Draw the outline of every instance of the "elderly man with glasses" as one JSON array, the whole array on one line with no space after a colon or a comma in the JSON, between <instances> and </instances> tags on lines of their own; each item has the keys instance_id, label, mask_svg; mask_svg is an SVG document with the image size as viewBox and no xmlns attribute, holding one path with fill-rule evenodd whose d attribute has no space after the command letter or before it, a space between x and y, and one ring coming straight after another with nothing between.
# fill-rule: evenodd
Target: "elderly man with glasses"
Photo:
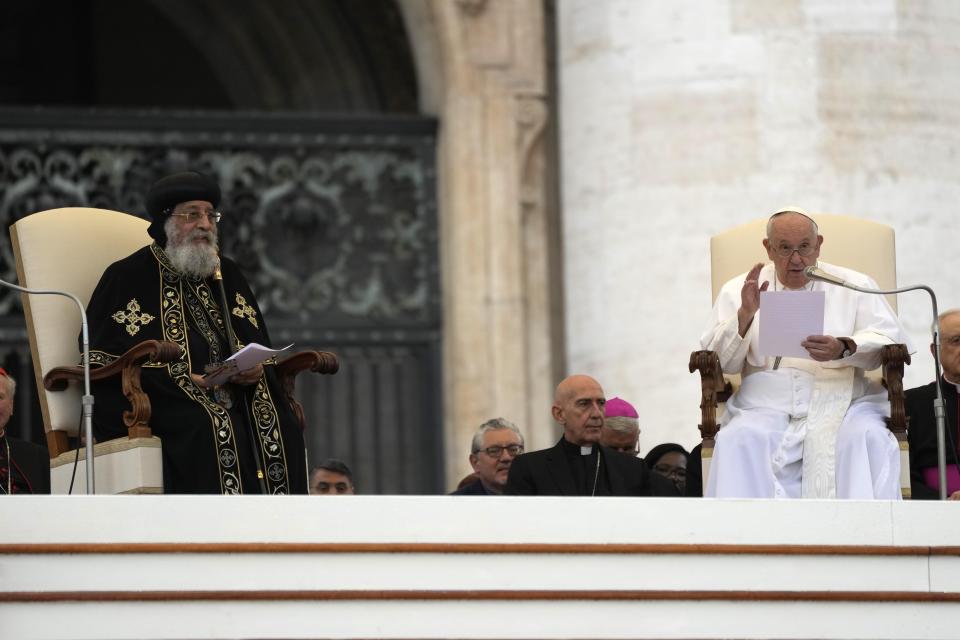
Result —
<instances>
[{"instance_id":1,"label":"elderly man with glasses","mask_svg":"<svg viewBox=\"0 0 960 640\"><path fill-rule=\"evenodd\" d=\"M92 365L104 367L137 343L151 339L174 342L182 348L181 360L166 365L145 367L141 383L152 404L151 426L162 441L164 491L168 493L307 493L304 444L300 429L272 366L257 366L237 373L224 384L213 387L204 380L206 367L226 360L238 347L253 343L270 346L270 338L255 297L236 264L218 253L218 233L220 188L213 180L194 171L169 175L152 185L145 200L152 222L148 231L154 242L106 268L88 306ZM122 413L129 405L114 378L96 385L95 436L100 441L127 435Z\"/></svg>"},{"instance_id":2,"label":"elderly man with glasses","mask_svg":"<svg viewBox=\"0 0 960 640\"><path fill-rule=\"evenodd\" d=\"M502 418L496 418L487 421L477 429L472 440L469 460L477 479L451 493L451 495L499 495L503 492L513 460L524 451L524 439L517 427L512 423Z\"/></svg>"},{"instance_id":3,"label":"elderly man with glasses","mask_svg":"<svg viewBox=\"0 0 960 640\"><path fill-rule=\"evenodd\" d=\"M861 287L877 288L872 278L848 269L817 261L823 240L813 219L797 206L775 212L769 220L763 245L772 264L759 264L724 285L714 306L712 327L700 338L704 348L718 353L724 372L742 374L742 385L728 402L724 427L719 431L705 494L709 497L899 499L899 446L883 422L889 408L884 389L864 376L864 372L880 366L880 349L890 343L909 343L907 335L883 296L865 294L806 278L805 268L814 265ZM805 289L824 293L824 335L809 336L801 344L809 358L765 357L759 353L760 292Z\"/></svg>"}]
</instances>

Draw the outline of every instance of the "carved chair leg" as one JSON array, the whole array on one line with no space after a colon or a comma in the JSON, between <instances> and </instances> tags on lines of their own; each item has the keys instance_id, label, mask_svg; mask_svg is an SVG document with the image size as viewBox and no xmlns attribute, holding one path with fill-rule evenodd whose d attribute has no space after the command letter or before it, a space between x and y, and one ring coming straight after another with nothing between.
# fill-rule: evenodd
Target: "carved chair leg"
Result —
<instances>
[{"instance_id":1,"label":"carved chair leg","mask_svg":"<svg viewBox=\"0 0 960 640\"><path fill-rule=\"evenodd\" d=\"M142 388L141 383L141 367L136 365L124 367L122 374L122 390L132 407L131 411L124 411L123 416L124 423L128 430L128 438L150 438L152 433L148 423L152 412L149 398Z\"/></svg>"},{"instance_id":2,"label":"carved chair leg","mask_svg":"<svg viewBox=\"0 0 960 640\"><path fill-rule=\"evenodd\" d=\"M910 357L905 345L898 344L884 346L881 351L884 383L887 389L891 413L890 417L886 419L886 424L897 440L900 452L901 470L901 476L900 480L902 497L908 500L911 496L909 460L909 452L907 434L910 419L906 416L905 405L905 395L903 387L903 377L905 365L910 363Z\"/></svg>"}]
</instances>

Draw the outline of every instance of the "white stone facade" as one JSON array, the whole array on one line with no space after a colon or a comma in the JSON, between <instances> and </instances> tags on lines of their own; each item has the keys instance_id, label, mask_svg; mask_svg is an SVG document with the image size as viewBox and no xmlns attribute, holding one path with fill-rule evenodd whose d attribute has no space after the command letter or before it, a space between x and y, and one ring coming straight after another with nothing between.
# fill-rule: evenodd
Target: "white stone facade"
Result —
<instances>
[{"instance_id":1,"label":"white stone facade","mask_svg":"<svg viewBox=\"0 0 960 640\"><path fill-rule=\"evenodd\" d=\"M899 284L927 283L938 293L941 310L960 306L960 259L957 208L960 189L960 3L808 0L559 0L557 8L565 315L567 370L595 375L609 396L618 395L636 404L642 420L641 450L668 440L691 446L697 442L699 383L687 370L687 360L707 322L710 304L709 237L721 230L763 216L787 204L881 221L896 228ZM907 388L931 381L934 369L928 350L931 307L923 292L899 296L900 314L919 349L904 379Z\"/></svg>"}]
</instances>

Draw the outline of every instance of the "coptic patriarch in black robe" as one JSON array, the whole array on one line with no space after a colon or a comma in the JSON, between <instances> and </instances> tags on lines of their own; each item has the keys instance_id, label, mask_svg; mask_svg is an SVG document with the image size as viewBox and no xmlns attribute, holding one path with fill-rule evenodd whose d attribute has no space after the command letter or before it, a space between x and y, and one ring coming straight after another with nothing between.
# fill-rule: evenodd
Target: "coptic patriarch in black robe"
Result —
<instances>
[{"instance_id":1,"label":"coptic patriarch in black robe","mask_svg":"<svg viewBox=\"0 0 960 640\"><path fill-rule=\"evenodd\" d=\"M180 359L168 364L148 364L142 370L142 386L151 403L150 427L162 442L164 489L165 493L306 493L307 484L303 436L270 361L236 376L220 388L208 388L202 379L206 365L222 362L231 355L225 322L230 321L236 340L235 349L251 343L271 346L265 322L252 291L235 263L225 257L219 260L228 309L221 309L219 285L211 276L211 247L216 265L216 219L221 190L211 179L190 171L159 180L148 193L147 208L153 220L149 231L155 242L108 267L94 292L88 308L92 366L104 366L141 341L152 339L174 342L183 349ZM95 383L94 429L98 442L127 435L121 414L130 407L117 379Z\"/></svg>"}]
</instances>

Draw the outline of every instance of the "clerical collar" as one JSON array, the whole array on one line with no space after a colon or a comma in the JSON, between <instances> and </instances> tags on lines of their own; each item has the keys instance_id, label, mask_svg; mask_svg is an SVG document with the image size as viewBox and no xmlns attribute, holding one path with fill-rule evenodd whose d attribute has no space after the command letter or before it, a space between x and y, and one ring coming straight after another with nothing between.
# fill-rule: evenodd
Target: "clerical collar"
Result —
<instances>
[{"instance_id":1,"label":"clerical collar","mask_svg":"<svg viewBox=\"0 0 960 640\"><path fill-rule=\"evenodd\" d=\"M592 444L584 446L578 445L569 441L564 437L562 440L563 448L567 451L569 456L588 456L592 455L594 448Z\"/></svg>"}]
</instances>

